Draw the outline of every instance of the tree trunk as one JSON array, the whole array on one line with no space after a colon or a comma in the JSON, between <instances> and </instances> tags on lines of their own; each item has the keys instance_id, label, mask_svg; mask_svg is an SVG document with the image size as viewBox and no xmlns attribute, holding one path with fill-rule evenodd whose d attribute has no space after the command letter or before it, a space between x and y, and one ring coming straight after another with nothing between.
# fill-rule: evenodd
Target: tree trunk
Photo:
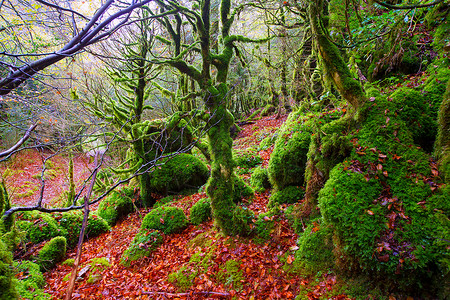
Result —
<instances>
[{"instance_id":1,"label":"tree trunk","mask_svg":"<svg viewBox=\"0 0 450 300\"><path fill-rule=\"evenodd\" d=\"M335 44L332 43L325 32L321 23L322 18L321 13L323 9L323 0L312 0L309 5L308 14L313 38L315 42L322 64L330 78L343 98L347 100L356 110L365 102L366 98L365 94L360 83L353 78L348 67L342 57L340 51Z\"/></svg>"},{"instance_id":2,"label":"tree trunk","mask_svg":"<svg viewBox=\"0 0 450 300\"><path fill-rule=\"evenodd\" d=\"M444 95L439 111L438 119L438 123L439 129L437 138L435 144L435 155L439 160L440 170L444 179L444 182L448 183L450 180L450 79L447 83L446 93Z\"/></svg>"},{"instance_id":3,"label":"tree trunk","mask_svg":"<svg viewBox=\"0 0 450 300\"><path fill-rule=\"evenodd\" d=\"M232 115L227 109L227 94L228 90L225 83L221 83L217 90L210 91L205 102L212 115L211 122L211 127L208 131L207 135L211 154L211 175L208 182L206 191L211 200L211 205L214 218L217 224L227 236L233 234L234 230L233 213L236 206L233 201L233 183L234 179L233 175L232 140L230 134L230 128L235 120Z\"/></svg>"}]
</instances>

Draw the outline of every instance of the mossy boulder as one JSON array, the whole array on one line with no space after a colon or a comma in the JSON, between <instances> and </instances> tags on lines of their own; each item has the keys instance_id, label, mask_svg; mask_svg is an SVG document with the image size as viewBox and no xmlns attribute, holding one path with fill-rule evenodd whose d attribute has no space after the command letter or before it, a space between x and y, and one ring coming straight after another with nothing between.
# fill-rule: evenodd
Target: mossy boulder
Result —
<instances>
[{"instance_id":1,"label":"mossy boulder","mask_svg":"<svg viewBox=\"0 0 450 300\"><path fill-rule=\"evenodd\" d=\"M440 181L439 177L433 175L430 165L430 155L420 148L415 146L413 141L416 129L405 116L411 115L395 110L402 105L381 97L368 104L364 113L366 117L358 129L352 133L353 148L348 158L334 167L327 182L319 193L318 201L324 227L332 226L336 246L334 250L340 253L336 260L345 259L348 263L340 265L346 268L357 269L370 273L392 289L417 292L432 281L443 276L442 271L448 268L448 250L439 240L449 223L442 222L449 217L443 210L443 201L430 201L438 190L436 182Z\"/></svg>"},{"instance_id":2,"label":"mossy boulder","mask_svg":"<svg viewBox=\"0 0 450 300\"><path fill-rule=\"evenodd\" d=\"M241 150L234 150L233 153L233 160L234 160L237 167L237 173L241 174L245 174L250 172L250 169L254 168L262 163L262 158L258 155L256 150L251 148L247 148L249 149Z\"/></svg>"},{"instance_id":3,"label":"mossy boulder","mask_svg":"<svg viewBox=\"0 0 450 300\"><path fill-rule=\"evenodd\" d=\"M49 270L56 266L58 262L62 261L66 254L66 249L67 245L65 237L60 236L52 239L44 245L44 246L39 252L37 259L39 264L43 270Z\"/></svg>"},{"instance_id":4,"label":"mossy boulder","mask_svg":"<svg viewBox=\"0 0 450 300\"><path fill-rule=\"evenodd\" d=\"M150 178L151 189L157 192L163 193L172 192L178 192L188 188L199 187L205 184L209 176L209 172L204 162L203 162L198 158L189 154L182 153L170 158L162 160L150 175L151 179Z\"/></svg>"},{"instance_id":5,"label":"mossy boulder","mask_svg":"<svg viewBox=\"0 0 450 300\"><path fill-rule=\"evenodd\" d=\"M198 225L212 218L211 205L209 198L203 198L199 200L191 207L190 212L190 222L195 225Z\"/></svg>"},{"instance_id":6,"label":"mossy boulder","mask_svg":"<svg viewBox=\"0 0 450 300\"><path fill-rule=\"evenodd\" d=\"M313 131L313 124L310 120L314 115L303 116L301 111L291 113L286 121L281 128L277 138L273 152L269 161L268 174L270 181L276 191L281 190L285 187L291 185L303 185L307 159L307 155Z\"/></svg>"},{"instance_id":7,"label":"mossy boulder","mask_svg":"<svg viewBox=\"0 0 450 300\"><path fill-rule=\"evenodd\" d=\"M325 270L334 266L334 260L332 235L333 231L330 226L324 226L314 221L312 221L300 236L297 243L299 248L295 254L295 268L299 269L305 275L312 275L321 270Z\"/></svg>"},{"instance_id":8,"label":"mossy boulder","mask_svg":"<svg viewBox=\"0 0 450 300\"><path fill-rule=\"evenodd\" d=\"M120 263L126 266L129 266L131 262L135 261L143 257L147 257L161 245L163 241L163 235L160 231L152 229L141 229L138 233L133 239L129 246L124 252L121 257Z\"/></svg>"},{"instance_id":9,"label":"mossy boulder","mask_svg":"<svg viewBox=\"0 0 450 300\"><path fill-rule=\"evenodd\" d=\"M292 204L298 202L302 199L303 199L305 193L303 188L296 186L289 186L281 190L276 192L271 196L269 200L268 207L273 207L277 205L284 204Z\"/></svg>"},{"instance_id":10,"label":"mossy boulder","mask_svg":"<svg viewBox=\"0 0 450 300\"><path fill-rule=\"evenodd\" d=\"M35 211L31 212L22 212L17 214L17 220L16 224L20 231L25 231L27 240L34 244L37 244L44 241L49 240L54 237L61 236L66 236L67 232L64 228L60 227L55 219L51 215L44 213Z\"/></svg>"},{"instance_id":11,"label":"mossy boulder","mask_svg":"<svg viewBox=\"0 0 450 300\"><path fill-rule=\"evenodd\" d=\"M19 262L14 262L14 267L16 274L21 274L17 283L17 290L19 294L20 298L27 299L51 299L51 296L48 294L43 292L42 288L43 289L46 283L43 275L38 264L30 261L23 261Z\"/></svg>"},{"instance_id":12,"label":"mossy boulder","mask_svg":"<svg viewBox=\"0 0 450 300\"><path fill-rule=\"evenodd\" d=\"M67 240L68 247L73 247L78 243L78 239L82 225L83 220L84 216L84 212L80 210L75 211L71 211L59 213L54 213L52 216L57 222L60 227L64 229L67 233L65 236ZM111 228L106 221L95 213L90 213L88 219L87 225L85 233L86 237L89 238L98 236L103 233L108 232Z\"/></svg>"},{"instance_id":13,"label":"mossy boulder","mask_svg":"<svg viewBox=\"0 0 450 300\"><path fill-rule=\"evenodd\" d=\"M118 190L114 190L111 194L101 201L97 211L98 215L106 221L109 225L113 225L121 218L125 216L134 211L133 198L132 198L134 194L131 188L124 187L124 188Z\"/></svg>"},{"instance_id":14,"label":"mossy boulder","mask_svg":"<svg viewBox=\"0 0 450 300\"><path fill-rule=\"evenodd\" d=\"M149 212L143 219L141 228L149 230L153 229L162 231L165 234L170 234L179 232L183 230L187 225L188 221L182 209L175 207L166 206L164 207L156 208Z\"/></svg>"},{"instance_id":15,"label":"mossy boulder","mask_svg":"<svg viewBox=\"0 0 450 300\"><path fill-rule=\"evenodd\" d=\"M271 187L269 179L268 174L267 168L264 168L260 166L253 170L250 180L251 185L256 191L261 192L262 192Z\"/></svg>"}]
</instances>

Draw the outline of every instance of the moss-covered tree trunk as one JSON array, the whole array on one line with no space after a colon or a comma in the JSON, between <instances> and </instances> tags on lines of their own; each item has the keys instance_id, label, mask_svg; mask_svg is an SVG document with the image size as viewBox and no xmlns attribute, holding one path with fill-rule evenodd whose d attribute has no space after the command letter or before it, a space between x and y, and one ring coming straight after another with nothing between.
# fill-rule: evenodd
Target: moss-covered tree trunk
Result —
<instances>
[{"instance_id":1,"label":"moss-covered tree trunk","mask_svg":"<svg viewBox=\"0 0 450 300\"><path fill-rule=\"evenodd\" d=\"M216 90L214 87L206 100L207 107L212 113L211 122L212 126L207 135L209 143L211 156L211 175L207 187L207 193L211 200L211 204L213 216L218 226L222 229L225 234L230 234L234 233L233 214L235 206L233 199L234 180L233 171L234 165L232 157L232 139L230 135L230 128L235 120L227 109L226 102L228 89L225 83L221 83Z\"/></svg>"},{"instance_id":2,"label":"moss-covered tree trunk","mask_svg":"<svg viewBox=\"0 0 450 300\"><path fill-rule=\"evenodd\" d=\"M440 170L444 178L444 182L450 182L450 79L447 83L446 93L445 94L439 110L438 120L439 128L438 134L435 145L435 155L439 160Z\"/></svg>"},{"instance_id":3,"label":"moss-covered tree trunk","mask_svg":"<svg viewBox=\"0 0 450 300\"><path fill-rule=\"evenodd\" d=\"M324 4L323 0L312 0L309 5L308 14L312 34L319 57L327 75L328 75L335 85L340 94L357 110L363 103L367 99L361 85L358 81L353 78L347 65L343 59L339 50L336 45L331 42L328 35L323 30L324 25L322 22L323 18L322 15Z\"/></svg>"}]
</instances>

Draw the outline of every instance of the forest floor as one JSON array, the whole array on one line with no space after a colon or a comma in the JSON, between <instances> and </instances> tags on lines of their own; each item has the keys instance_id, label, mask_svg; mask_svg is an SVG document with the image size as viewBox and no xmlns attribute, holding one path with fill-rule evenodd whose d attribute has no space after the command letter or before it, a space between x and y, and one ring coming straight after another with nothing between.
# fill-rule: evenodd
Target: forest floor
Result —
<instances>
[{"instance_id":1,"label":"forest floor","mask_svg":"<svg viewBox=\"0 0 450 300\"><path fill-rule=\"evenodd\" d=\"M165 236L163 244L150 256L133 262L128 268L120 264L120 258L139 229L143 218L148 211L144 209L129 215L113 227L111 231L95 238L88 239L83 245L80 269L92 263L92 258L106 258L110 263L109 267L98 266L78 277L74 292L74 299L294 299L297 294L306 295L308 299L350 299L339 292L340 280L332 273L318 274L313 277L305 277L289 271L294 259L297 236L287 220L282 217L276 220L275 229L268 241L261 243L248 238L222 236L214 227L212 221L196 226L190 224L182 233ZM37 195L40 181L36 175L41 172L42 158L39 153L29 151L15 158L9 168L15 170L10 176L9 182L14 182L17 187L13 194L14 204L29 205ZM286 115L281 117L269 116L244 126L234 141L234 147L244 149L258 144L266 136L275 132L286 119ZM49 203L57 201L62 190L67 189L67 180L68 157L56 156L52 161L54 165L51 169L55 170L50 181L46 183L46 197ZM65 265L59 265L54 269L44 274L47 282L45 292L50 294L56 299L64 298L68 283L67 279L73 267ZM191 287L183 290L169 282L169 274L179 271L181 267L185 267L184 272L198 272ZM86 177L92 167L86 157L77 154L74 158L74 173L75 181L79 186ZM255 197L249 201L249 207L257 215L267 211L266 205L270 196L270 189L262 193L255 193ZM207 196L204 192L177 198L170 205L180 207L189 217L189 209L198 200ZM193 255L209 255L210 259L206 268L202 272L197 265L188 262ZM226 275L225 262L231 260L238 262L238 268L235 273ZM259 152L264 164L268 163L273 147ZM67 258L75 258L76 250L72 249L67 252ZM248 182L250 175L241 176ZM26 179L34 176L33 181Z\"/></svg>"}]
</instances>

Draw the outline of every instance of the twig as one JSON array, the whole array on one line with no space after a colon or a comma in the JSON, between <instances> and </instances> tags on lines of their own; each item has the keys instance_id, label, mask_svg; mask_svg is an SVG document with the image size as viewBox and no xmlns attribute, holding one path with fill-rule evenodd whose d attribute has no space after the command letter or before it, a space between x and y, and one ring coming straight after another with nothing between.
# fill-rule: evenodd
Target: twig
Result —
<instances>
[{"instance_id":1,"label":"twig","mask_svg":"<svg viewBox=\"0 0 450 300\"><path fill-rule=\"evenodd\" d=\"M9 155L20 147L30 136L33 130L36 128L37 124L33 124L35 125L31 125L22 138L13 146L9 149L0 153L0 158Z\"/></svg>"}]
</instances>

